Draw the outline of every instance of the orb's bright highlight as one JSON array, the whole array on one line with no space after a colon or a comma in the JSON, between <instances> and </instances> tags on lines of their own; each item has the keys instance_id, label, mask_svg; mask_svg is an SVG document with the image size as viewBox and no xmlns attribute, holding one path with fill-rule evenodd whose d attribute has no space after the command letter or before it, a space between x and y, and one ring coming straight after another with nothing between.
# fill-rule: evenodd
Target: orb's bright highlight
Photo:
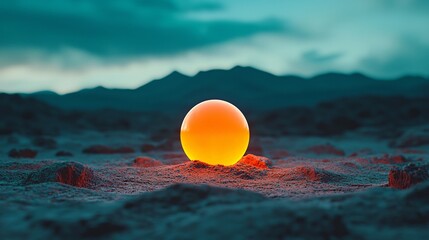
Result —
<instances>
[{"instance_id":1,"label":"orb's bright highlight","mask_svg":"<svg viewBox=\"0 0 429 240\"><path fill-rule=\"evenodd\" d=\"M207 100L196 105L186 115L182 123L180 136L183 149L190 160L198 160L213 165L220 165L229 166L238 162L244 154L248 146L250 137L249 128L246 119L239 109L230 103L220 100Z\"/></svg>"}]
</instances>

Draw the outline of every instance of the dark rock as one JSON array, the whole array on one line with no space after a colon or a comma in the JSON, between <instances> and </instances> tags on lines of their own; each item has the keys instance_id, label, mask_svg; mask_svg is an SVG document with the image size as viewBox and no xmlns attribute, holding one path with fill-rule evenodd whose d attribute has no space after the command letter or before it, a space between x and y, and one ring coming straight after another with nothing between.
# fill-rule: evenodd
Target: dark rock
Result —
<instances>
[{"instance_id":1,"label":"dark rock","mask_svg":"<svg viewBox=\"0 0 429 240\"><path fill-rule=\"evenodd\" d=\"M95 181L95 177L93 172L90 168L83 165L79 163L73 162L61 162L52 164L33 172L29 174L27 178L24 182L26 184L33 184L49 182L57 182L74 186L79 187L87 187L91 185Z\"/></svg>"},{"instance_id":2,"label":"dark rock","mask_svg":"<svg viewBox=\"0 0 429 240\"><path fill-rule=\"evenodd\" d=\"M389 171L388 180L388 186L393 188L404 189L408 188L411 186L421 182L429 179L428 168L428 166L417 166L414 164L410 164L406 166L405 166L402 170L398 168L393 168Z\"/></svg>"},{"instance_id":3,"label":"dark rock","mask_svg":"<svg viewBox=\"0 0 429 240\"><path fill-rule=\"evenodd\" d=\"M63 150L59 151L55 154L55 156L60 157L70 157L74 155L72 153L67 151L61 151Z\"/></svg>"},{"instance_id":4,"label":"dark rock","mask_svg":"<svg viewBox=\"0 0 429 240\"><path fill-rule=\"evenodd\" d=\"M116 148L102 145L93 145L83 150L83 153L90 154L116 154L133 153L135 152L134 149L133 149L129 147L120 147Z\"/></svg>"},{"instance_id":5,"label":"dark rock","mask_svg":"<svg viewBox=\"0 0 429 240\"><path fill-rule=\"evenodd\" d=\"M14 158L34 158L36 157L38 152L34 150L30 149L13 149L9 151L8 156Z\"/></svg>"},{"instance_id":6,"label":"dark rock","mask_svg":"<svg viewBox=\"0 0 429 240\"><path fill-rule=\"evenodd\" d=\"M149 157L137 157L133 162L133 166L140 167L151 167L162 166L163 164L163 163L157 160L153 159Z\"/></svg>"},{"instance_id":7,"label":"dark rock","mask_svg":"<svg viewBox=\"0 0 429 240\"><path fill-rule=\"evenodd\" d=\"M53 149L57 148L57 143L55 139L46 137L36 137L38 138L34 138L32 142L34 146L35 146L47 149Z\"/></svg>"}]
</instances>

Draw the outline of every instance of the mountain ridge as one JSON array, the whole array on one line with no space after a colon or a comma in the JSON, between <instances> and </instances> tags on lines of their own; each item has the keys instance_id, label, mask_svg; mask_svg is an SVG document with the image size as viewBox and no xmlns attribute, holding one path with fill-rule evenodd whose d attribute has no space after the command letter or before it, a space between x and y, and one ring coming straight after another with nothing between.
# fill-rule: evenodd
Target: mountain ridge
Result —
<instances>
[{"instance_id":1,"label":"mountain ridge","mask_svg":"<svg viewBox=\"0 0 429 240\"><path fill-rule=\"evenodd\" d=\"M200 101L213 98L228 100L245 111L255 112L276 109L289 106L307 106L316 104L321 101L325 101L352 95L390 95L413 96L425 96L429 90L429 80L425 78L416 76L406 76L391 80L379 80L360 73L346 73L329 72L306 78L294 75L279 76L251 67L237 66L227 70L217 69L199 72L192 77L175 71L162 78L154 80L134 89L119 89L100 87L86 89L62 95L36 93L27 95L61 108L83 110L102 109L106 108L133 111L156 111L174 114L188 109Z\"/></svg>"}]
</instances>

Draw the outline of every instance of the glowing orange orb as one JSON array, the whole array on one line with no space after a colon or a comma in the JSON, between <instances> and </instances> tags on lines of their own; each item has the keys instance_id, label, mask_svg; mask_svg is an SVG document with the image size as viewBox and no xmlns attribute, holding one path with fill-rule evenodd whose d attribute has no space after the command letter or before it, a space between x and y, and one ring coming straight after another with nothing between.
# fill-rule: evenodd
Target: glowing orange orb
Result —
<instances>
[{"instance_id":1,"label":"glowing orange orb","mask_svg":"<svg viewBox=\"0 0 429 240\"><path fill-rule=\"evenodd\" d=\"M248 146L250 136L248 124L245 117L237 107L225 101L219 100L207 100L196 105L188 112L183 121L181 128L181 132L180 136L183 149L190 160L198 160L213 165L222 165L226 166L233 165L241 159L245 152Z\"/></svg>"}]
</instances>

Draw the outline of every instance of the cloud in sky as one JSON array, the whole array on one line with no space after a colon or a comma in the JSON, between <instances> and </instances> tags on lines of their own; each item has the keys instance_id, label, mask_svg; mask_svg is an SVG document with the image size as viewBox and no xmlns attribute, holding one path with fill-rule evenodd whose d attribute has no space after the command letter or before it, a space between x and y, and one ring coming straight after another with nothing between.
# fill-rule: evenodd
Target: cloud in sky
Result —
<instances>
[{"instance_id":1,"label":"cloud in sky","mask_svg":"<svg viewBox=\"0 0 429 240\"><path fill-rule=\"evenodd\" d=\"M15 54L12 59L8 58L8 62L23 61L34 56L54 54L72 49L76 49L104 60L124 59L133 57L152 56L175 54L189 50L222 43L239 38L249 37L259 33L279 32L286 31L281 22L274 19L248 22L233 20L218 20L200 21L186 17L188 13L198 11L218 11L222 9L222 5L210 2L202 2L163 0L145 0L115 1L111 0L97 1L81 0L77 1L71 0L52 1L48 0L39 1L1 1L0 6L0 20L3 25L0 30L0 51Z\"/></svg>"},{"instance_id":2,"label":"cloud in sky","mask_svg":"<svg viewBox=\"0 0 429 240\"><path fill-rule=\"evenodd\" d=\"M317 64L320 63L332 62L341 57L341 53L322 54L316 50L311 50L304 52L302 57L304 62L308 62Z\"/></svg>"},{"instance_id":3,"label":"cloud in sky","mask_svg":"<svg viewBox=\"0 0 429 240\"><path fill-rule=\"evenodd\" d=\"M278 74L294 74L311 75L328 71L341 71L346 72L359 71L381 77L393 77L406 74L429 75L429 55L425 54L429 48L429 32L427 28L429 3L424 0L384 0L380 1L366 0L361 1L343 0L272 0L266 1L230 0L92 0L41 0L37 1L15 0L0 1L0 91L15 92L25 92L49 89L61 92L75 91L81 88L98 86L132 88L176 70L192 75L201 70L216 68L229 68L235 65L249 65Z\"/></svg>"},{"instance_id":4,"label":"cloud in sky","mask_svg":"<svg viewBox=\"0 0 429 240\"><path fill-rule=\"evenodd\" d=\"M362 68L369 69L376 72L386 72L393 76L403 74L408 72L415 73L423 73L428 71L429 65L429 44L426 42L422 42L413 38L405 37L398 41L396 45L389 51L384 51L373 56L369 56L361 60Z\"/></svg>"}]
</instances>

